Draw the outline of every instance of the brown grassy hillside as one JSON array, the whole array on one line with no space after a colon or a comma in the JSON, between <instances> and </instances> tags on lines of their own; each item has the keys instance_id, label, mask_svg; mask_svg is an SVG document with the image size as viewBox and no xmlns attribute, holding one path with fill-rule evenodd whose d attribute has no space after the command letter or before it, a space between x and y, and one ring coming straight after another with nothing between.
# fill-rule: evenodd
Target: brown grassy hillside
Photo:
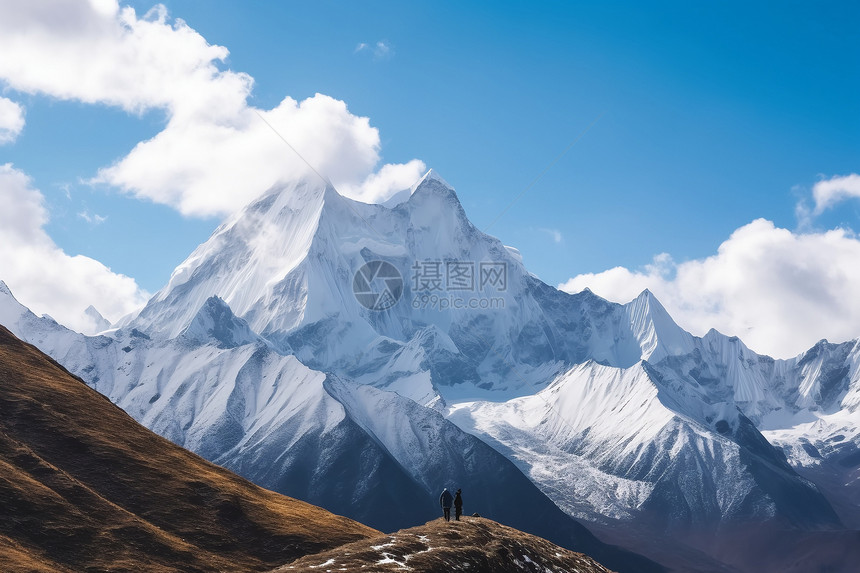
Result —
<instances>
[{"instance_id":1,"label":"brown grassy hillside","mask_svg":"<svg viewBox=\"0 0 860 573\"><path fill-rule=\"evenodd\" d=\"M152 433L34 347L23 343L0 325L0 572L37 571L186 571L244 571L267 570L300 557L380 534L379 532L316 507L264 490Z\"/></svg>"},{"instance_id":2,"label":"brown grassy hillside","mask_svg":"<svg viewBox=\"0 0 860 573\"><path fill-rule=\"evenodd\" d=\"M465 517L460 522L438 519L423 526L407 529L372 539L366 539L315 555L305 557L271 572L278 573L345 571L357 571L372 573L407 570L425 573L441 572L500 573L548 572L557 573L610 573L607 569L589 557L562 548L542 539L482 518Z\"/></svg>"}]
</instances>

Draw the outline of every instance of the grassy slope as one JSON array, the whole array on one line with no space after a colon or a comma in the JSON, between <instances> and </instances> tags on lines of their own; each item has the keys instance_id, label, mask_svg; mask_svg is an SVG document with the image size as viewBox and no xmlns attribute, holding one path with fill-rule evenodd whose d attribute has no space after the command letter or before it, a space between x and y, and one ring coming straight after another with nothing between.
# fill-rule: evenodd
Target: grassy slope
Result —
<instances>
[{"instance_id":1,"label":"grassy slope","mask_svg":"<svg viewBox=\"0 0 860 573\"><path fill-rule=\"evenodd\" d=\"M374 530L316 507L264 490L152 433L35 348L23 343L0 325L0 571L79 571L89 569L120 571L242 571L265 570L304 556L380 534Z\"/></svg>"}]
</instances>

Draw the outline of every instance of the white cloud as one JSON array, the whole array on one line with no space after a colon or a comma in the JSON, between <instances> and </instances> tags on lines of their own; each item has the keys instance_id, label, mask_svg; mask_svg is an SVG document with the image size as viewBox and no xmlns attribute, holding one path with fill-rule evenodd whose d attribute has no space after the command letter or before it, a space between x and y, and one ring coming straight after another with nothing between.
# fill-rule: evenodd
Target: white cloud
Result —
<instances>
[{"instance_id":1,"label":"white cloud","mask_svg":"<svg viewBox=\"0 0 860 573\"><path fill-rule=\"evenodd\" d=\"M170 121L167 127L153 138L137 145L130 154L114 165L100 171L97 181L113 185L136 195L173 206L186 215L224 215L242 206L277 182L312 176L305 163L290 147L298 151L304 159L346 195L367 202L383 201L396 191L408 187L421 176L424 163L415 159L406 164L385 165L377 172L373 172L380 159L380 139L378 130L370 126L369 118L352 115L344 102L319 94L300 102L287 98L269 112L247 108L233 116L228 124L217 121Z\"/></svg>"},{"instance_id":2,"label":"white cloud","mask_svg":"<svg viewBox=\"0 0 860 573\"><path fill-rule=\"evenodd\" d=\"M140 289L133 279L113 272L98 261L81 255L70 256L58 248L43 229L48 219L42 194L32 187L30 179L10 164L0 165L0 202L5 206L0 211L0 279L6 283L20 302L38 314L46 313L67 326L82 332L92 332L97 325L83 313L89 305L94 305L108 320L116 320L144 303L149 295Z\"/></svg>"},{"instance_id":3,"label":"white cloud","mask_svg":"<svg viewBox=\"0 0 860 573\"><path fill-rule=\"evenodd\" d=\"M359 43L355 48L354 53L368 52L372 54L374 59L380 60L390 58L393 54L393 50L390 44L387 41L381 40L372 45L364 42Z\"/></svg>"},{"instance_id":4,"label":"white cloud","mask_svg":"<svg viewBox=\"0 0 860 573\"><path fill-rule=\"evenodd\" d=\"M13 89L29 93L43 93L59 98L114 105L134 113L159 107L181 117L208 116L213 110L220 115L227 109L241 109L254 81L246 74L220 70L218 66L228 55L227 48L211 45L182 21L168 22L166 9L159 4L141 19L132 8L120 8L112 1L52 0L45 2L20 2L13 0L0 0L0 51L4 56L0 61L0 76Z\"/></svg>"},{"instance_id":5,"label":"white cloud","mask_svg":"<svg viewBox=\"0 0 860 573\"><path fill-rule=\"evenodd\" d=\"M18 104L6 98L0 97L0 145L13 142L23 129L25 122L23 108Z\"/></svg>"},{"instance_id":6,"label":"white cloud","mask_svg":"<svg viewBox=\"0 0 860 573\"><path fill-rule=\"evenodd\" d=\"M681 326L700 336L712 327L726 334L739 335L752 349L778 357L791 357L807 349L823 337L836 342L860 337L860 262L860 240L851 232L839 229L820 233L796 233L776 227L769 221L758 219L736 230L711 257L676 264L665 254L656 257L653 263L640 272L618 267L601 273L578 275L558 287L568 292L577 292L588 286L596 294L617 302L628 302L646 288L653 292Z\"/></svg>"},{"instance_id":7,"label":"white cloud","mask_svg":"<svg viewBox=\"0 0 860 573\"><path fill-rule=\"evenodd\" d=\"M107 216L97 215L99 214L91 213L88 209L78 213L78 217L79 217L91 225L99 225L107 220Z\"/></svg>"},{"instance_id":8,"label":"white cloud","mask_svg":"<svg viewBox=\"0 0 860 573\"><path fill-rule=\"evenodd\" d=\"M288 97L272 110L257 110L246 103L254 82L249 75L222 69L229 50L211 44L180 20L170 21L165 8L159 4L142 18L131 8L120 8L112 1L53 0L47 4L0 1L0 76L14 90L118 106L131 112L164 108L169 119L164 130L148 141L140 142L127 156L100 171L94 181L112 185L138 197L169 205L190 216L224 215L236 210L277 182L306 176L310 170L282 140L281 136L317 170L339 187L365 201L383 197L405 172L415 173L415 161L399 166L382 166L374 177L380 158L380 136L367 118L351 114L344 102L319 94L300 102ZM389 54L390 48L382 42L371 49Z\"/></svg>"},{"instance_id":9,"label":"white cloud","mask_svg":"<svg viewBox=\"0 0 860 573\"><path fill-rule=\"evenodd\" d=\"M380 58L390 57L393 53L390 44L384 41L378 41L375 46L374 51L375 57Z\"/></svg>"},{"instance_id":10,"label":"white cloud","mask_svg":"<svg viewBox=\"0 0 860 573\"><path fill-rule=\"evenodd\" d=\"M558 289L571 293L577 293L588 289L602 297L615 302L625 303L637 297L642 291L649 289L656 293L653 283L658 282L650 275L629 270L624 267L619 266L599 273L587 273L578 275L559 285Z\"/></svg>"},{"instance_id":11,"label":"white cloud","mask_svg":"<svg viewBox=\"0 0 860 573\"><path fill-rule=\"evenodd\" d=\"M404 164L387 164L378 171L370 174L360 184L344 184L338 189L344 194L357 200L368 203L383 203L399 192L410 188L416 181L420 179L427 169L423 161L414 159Z\"/></svg>"},{"instance_id":12,"label":"white cloud","mask_svg":"<svg viewBox=\"0 0 860 573\"><path fill-rule=\"evenodd\" d=\"M557 229L543 228L539 228L538 230L548 235L555 243L559 244L563 241L563 237L561 232Z\"/></svg>"},{"instance_id":13,"label":"white cloud","mask_svg":"<svg viewBox=\"0 0 860 573\"><path fill-rule=\"evenodd\" d=\"M813 198L815 203L814 214L819 215L824 211L842 200L853 198L860 198L860 175L856 174L852 174L845 176L835 176L829 179L822 180L816 183L813 188Z\"/></svg>"}]
</instances>

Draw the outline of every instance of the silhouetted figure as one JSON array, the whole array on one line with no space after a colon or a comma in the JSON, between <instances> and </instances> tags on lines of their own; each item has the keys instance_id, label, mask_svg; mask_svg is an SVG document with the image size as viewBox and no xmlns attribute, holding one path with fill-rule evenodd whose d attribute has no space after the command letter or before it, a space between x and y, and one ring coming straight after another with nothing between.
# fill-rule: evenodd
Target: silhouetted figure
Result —
<instances>
[{"instance_id":1,"label":"silhouetted figure","mask_svg":"<svg viewBox=\"0 0 860 573\"><path fill-rule=\"evenodd\" d=\"M454 498L455 520L459 521L462 514L462 504L463 504L461 495L461 491L462 490L458 489Z\"/></svg>"},{"instance_id":2,"label":"silhouetted figure","mask_svg":"<svg viewBox=\"0 0 860 573\"><path fill-rule=\"evenodd\" d=\"M450 521L450 511L453 499L452 494L445 487L441 493L440 500L440 505L443 510L443 516L446 521Z\"/></svg>"}]
</instances>

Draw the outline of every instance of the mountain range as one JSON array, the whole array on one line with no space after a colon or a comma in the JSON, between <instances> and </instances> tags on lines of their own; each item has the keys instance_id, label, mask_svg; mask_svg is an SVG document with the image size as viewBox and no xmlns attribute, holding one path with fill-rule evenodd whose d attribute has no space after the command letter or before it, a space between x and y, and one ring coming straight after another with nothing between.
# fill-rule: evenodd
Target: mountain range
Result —
<instances>
[{"instance_id":1,"label":"mountain range","mask_svg":"<svg viewBox=\"0 0 860 573\"><path fill-rule=\"evenodd\" d=\"M794 359L777 360L754 353L737 338L710 331L700 339L681 329L649 291L625 305L611 303L587 291L569 295L545 284L527 271L518 252L472 226L451 186L431 171L394 205L368 205L342 197L328 182L312 180L272 189L225 222L174 271L167 285L141 310L94 337L83 336L26 309L0 283L0 323L48 354L151 430L257 483L388 531L424 522L435 514L434 498L442 487L461 487L475 511L592 556L618 571L660 570L658 565L600 541L576 521L583 521L609 542L627 547L671 567L702 571L785 571L795 567L838 567L858 557L860 450L858 340L835 345L824 341Z\"/></svg>"},{"instance_id":2,"label":"mountain range","mask_svg":"<svg viewBox=\"0 0 860 573\"><path fill-rule=\"evenodd\" d=\"M0 530L0 570L9 573L96 571L171 572L235 572L266 571L279 564L278 571L359 570L386 571L408 568L420 571L456 570L518 572L550 567L556 571L604 573L609 570L585 555L574 553L543 540L484 518L466 517L452 523L436 522L387 535L314 506L267 491L157 436L39 351L0 327Z\"/></svg>"}]
</instances>

